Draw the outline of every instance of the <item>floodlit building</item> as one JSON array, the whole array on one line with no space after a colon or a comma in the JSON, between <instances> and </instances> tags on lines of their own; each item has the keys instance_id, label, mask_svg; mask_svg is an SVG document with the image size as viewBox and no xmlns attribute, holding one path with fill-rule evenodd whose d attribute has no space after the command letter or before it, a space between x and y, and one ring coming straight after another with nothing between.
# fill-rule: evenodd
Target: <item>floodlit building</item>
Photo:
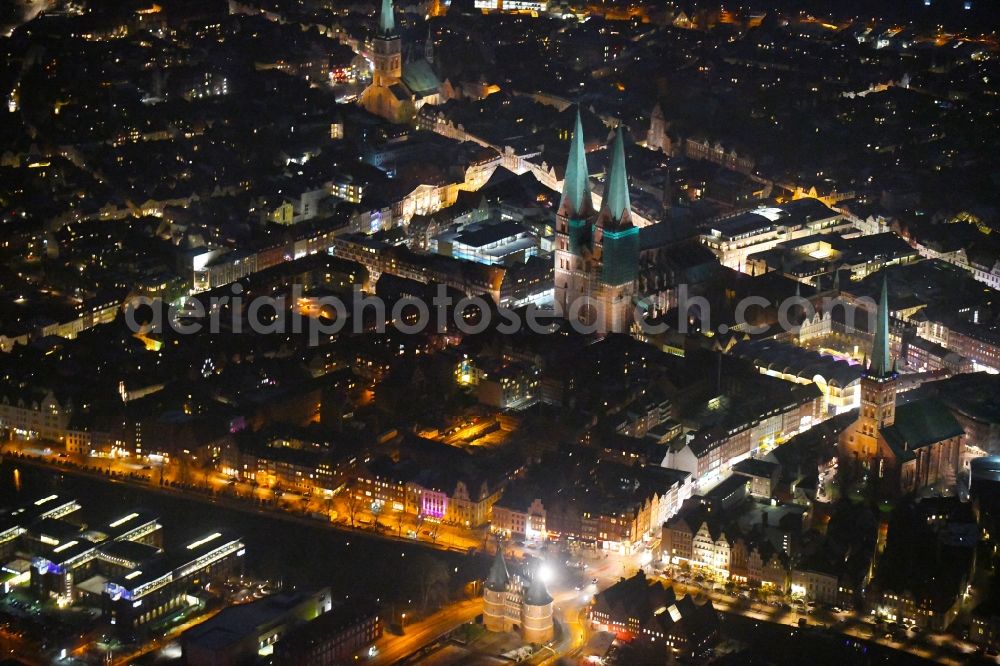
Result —
<instances>
[{"instance_id":1,"label":"floodlit building","mask_svg":"<svg viewBox=\"0 0 1000 666\"><path fill-rule=\"evenodd\" d=\"M438 253L487 265L523 263L539 252L539 239L521 224L513 221L501 221L493 224L472 224L456 231L447 231L437 236L433 241Z\"/></svg>"},{"instance_id":2,"label":"floodlit building","mask_svg":"<svg viewBox=\"0 0 1000 666\"><path fill-rule=\"evenodd\" d=\"M861 379L861 406L858 420L841 434L838 457L842 465L853 465L876 475L886 492L893 494L905 493L941 482L954 483L955 476L961 468L965 445L965 431L944 404L932 398L908 403L897 410L896 394L899 375L890 356L887 282L883 280L871 361Z\"/></svg>"},{"instance_id":3,"label":"floodlit building","mask_svg":"<svg viewBox=\"0 0 1000 666\"><path fill-rule=\"evenodd\" d=\"M718 637L719 619L710 601L698 607L689 596L677 599L673 590L658 581L650 581L641 570L630 578L624 579L596 595L590 611L590 620L597 628L613 632L619 640L627 642L638 641L652 647L661 647L673 656L688 657L701 653L712 645Z\"/></svg>"},{"instance_id":4,"label":"floodlit building","mask_svg":"<svg viewBox=\"0 0 1000 666\"><path fill-rule=\"evenodd\" d=\"M764 207L717 220L701 237L702 242L715 254L724 266L743 272L753 272L755 263L749 261L750 256L776 248L779 243L822 234L851 230L850 222L815 198L803 198L775 207Z\"/></svg>"},{"instance_id":5,"label":"floodlit building","mask_svg":"<svg viewBox=\"0 0 1000 666\"><path fill-rule=\"evenodd\" d=\"M602 205L600 212L595 212L589 185L581 122L578 114L570 149L562 196L557 215L555 262L555 299L565 316L578 317L595 323L602 331L627 332L631 322L640 254L639 228L632 223L623 137L620 127L610 149L610 162ZM588 308L596 308L587 315Z\"/></svg>"},{"instance_id":6,"label":"floodlit building","mask_svg":"<svg viewBox=\"0 0 1000 666\"><path fill-rule=\"evenodd\" d=\"M368 111L395 123L409 122L425 103L437 104L440 99L440 83L429 62L425 58L402 63L402 42L396 27L392 0L382 0L376 35L372 43L373 76L372 82L362 93L360 103Z\"/></svg>"},{"instance_id":7,"label":"floodlit building","mask_svg":"<svg viewBox=\"0 0 1000 666\"><path fill-rule=\"evenodd\" d=\"M540 573L537 569L527 577L508 572L501 545L498 549L488 577L484 586L484 625L487 630L497 632L518 631L526 642L537 644L547 643L554 637L553 600L547 590Z\"/></svg>"},{"instance_id":8,"label":"floodlit building","mask_svg":"<svg viewBox=\"0 0 1000 666\"><path fill-rule=\"evenodd\" d=\"M215 666L219 664L254 663L259 657L273 654L284 643L283 639L299 627L309 626L316 619L325 617L331 613L332 603L329 587L310 593L298 591L280 593L251 602L228 607L209 619L185 631L180 640L185 664L192 666Z\"/></svg>"},{"instance_id":9,"label":"floodlit building","mask_svg":"<svg viewBox=\"0 0 1000 666\"><path fill-rule=\"evenodd\" d=\"M33 440L38 439L63 444L70 453L89 450L91 439L90 433L73 427L74 404L68 399L60 401L53 390L33 389L0 393L0 431L14 439Z\"/></svg>"},{"instance_id":10,"label":"floodlit building","mask_svg":"<svg viewBox=\"0 0 1000 666\"><path fill-rule=\"evenodd\" d=\"M86 523L80 515L80 505L74 500L52 495L9 511L0 535L0 544L6 556L15 552L20 560L30 560L31 566L27 583L38 597L54 599L63 606L80 602L98 609L109 623L125 630L143 631L153 621L190 604L197 587L220 580L239 569L245 549L241 539L225 530L212 531L183 545L164 544L161 526L156 516L138 509L99 523ZM4 565L5 569L19 572L15 561L13 566Z\"/></svg>"},{"instance_id":11,"label":"floodlit building","mask_svg":"<svg viewBox=\"0 0 1000 666\"><path fill-rule=\"evenodd\" d=\"M857 408L860 400L860 380L863 367L854 363L795 345L771 339L741 341L734 346L729 353L753 362L761 373L798 384L814 384L823 393L822 415L837 415Z\"/></svg>"}]
</instances>

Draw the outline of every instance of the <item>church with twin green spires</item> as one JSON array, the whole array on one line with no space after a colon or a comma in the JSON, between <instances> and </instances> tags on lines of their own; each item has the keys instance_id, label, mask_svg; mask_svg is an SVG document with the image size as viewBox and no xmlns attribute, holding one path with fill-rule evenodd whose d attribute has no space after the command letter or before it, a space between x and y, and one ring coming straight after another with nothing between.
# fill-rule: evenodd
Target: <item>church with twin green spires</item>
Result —
<instances>
[{"instance_id":1,"label":"church with twin green spires","mask_svg":"<svg viewBox=\"0 0 1000 666\"><path fill-rule=\"evenodd\" d=\"M590 187L581 120L577 113L565 175L562 196L556 217L556 239L554 257L554 298L564 317L594 324L603 332L629 332L635 305L640 255L639 227L633 225L625 160L624 140L621 126L617 130L610 148L605 190L600 210L594 209Z\"/></svg>"}]
</instances>

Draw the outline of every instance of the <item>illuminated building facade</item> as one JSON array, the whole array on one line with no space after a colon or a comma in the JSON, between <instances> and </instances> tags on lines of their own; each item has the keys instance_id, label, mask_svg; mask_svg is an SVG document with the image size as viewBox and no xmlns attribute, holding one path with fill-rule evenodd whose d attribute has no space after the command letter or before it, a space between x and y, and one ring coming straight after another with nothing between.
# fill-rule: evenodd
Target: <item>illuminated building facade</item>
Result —
<instances>
[{"instance_id":1,"label":"illuminated building facade","mask_svg":"<svg viewBox=\"0 0 1000 666\"><path fill-rule=\"evenodd\" d=\"M965 432L949 410L937 400L927 399L908 403L897 411L896 394L899 375L890 356L888 298L887 282L883 280L871 361L861 378L861 406L858 419L840 435L838 458L842 466L850 466L856 471L876 475L882 490L888 494L906 493L941 482L953 485L956 473L961 469L965 446Z\"/></svg>"},{"instance_id":2,"label":"illuminated building facade","mask_svg":"<svg viewBox=\"0 0 1000 666\"><path fill-rule=\"evenodd\" d=\"M545 11L547 3L536 0L475 0L474 4L475 8L487 12L492 11L512 13L528 13L537 15Z\"/></svg>"},{"instance_id":3,"label":"illuminated building facade","mask_svg":"<svg viewBox=\"0 0 1000 666\"><path fill-rule=\"evenodd\" d=\"M495 632L519 632L526 643L541 644L549 642L554 636L553 601L538 570L527 578L509 572L503 555L502 546L499 546L488 577L484 586L484 625L487 630Z\"/></svg>"},{"instance_id":4,"label":"illuminated building facade","mask_svg":"<svg viewBox=\"0 0 1000 666\"><path fill-rule=\"evenodd\" d=\"M0 545L9 553L14 550L23 557L31 557L30 587L40 598L52 598L63 607L82 600L88 605L99 607L104 618L111 624L124 629L142 630L151 622L195 602L195 588L222 579L237 569L245 550L241 539L223 530L213 531L182 546L164 548L161 526L156 516L140 510L134 510L102 523L87 525L81 515L79 502L51 495L14 510L0 535Z\"/></svg>"},{"instance_id":5,"label":"illuminated building facade","mask_svg":"<svg viewBox=\"0 0 1000 666\"><path fill-rule=\"evenodd\" d=\"M743 212L717 219L701 236L701 241L718 259L726 267L751 274L757 262L750 257L773 249L779 244L817 235L841 232L850 233L853 229L848 220L815 198L803 198L774 207L761 207L749 212Z\"/></svg>"},{"instance_id":6,"label":"illuminated building facade","mask_svg":"<svg viewBox=\"0 0 1000 666\"><path fill-rule=\"evenodd\" d=\"M9 436L15 439L33 440L39 439L62 443L70 453L89 450L91 438L90 433L72 428L73 403L68 400L60 402L54 392L48 390L28 391L9 392L0 396L0 430L5 430Z\"/></svg>"},{"instance_id":7,"label":"illuminated building facade","mask_svg":"<svg viewBox=\"0 0 1000 666\"><path fill-rule=\"evenodd\" d=\"M129 627L140 628L189 602L189 591L196 581L203 583L221 580L238 569L237 563L246 550L240 539L224 531L215 531L195 540L180 548L159 552L148 557L126 560L117 571L110 571L103 583L102 605L105 614L113 624Z\"/></svg>"},{"instance_id":8,"label":"illuminated building facade","mask_svg":"<svg viewBox=\"0 0 1000 666\"><path fill-rule=\"evenodd\" d=\"M508 478L515 472L484 456L474 456L463 450L435 441L414 438L414 442L401 444L395 456L374 456L358 465L349 484L349 493L357 508L378 513L402 512L416 515L425 520L476 527L489 521L492 507L500 498Z\"/></svg>"},{"instance_id":9,"label":"illuminated building facade","mask_svg":"<svg viewBox=\"0 0 1000 666\"><path fill-rule=\"evenodd\" d=\"M666 566L686 566L723 578L779 591L787 590L789 572L787 559L794 534L782 528L778 537L787 550L780 550L774 546L771 539L752 539L743 535L727 535L719 523L683 512L663 524L660 545L661 559Z\"/></svg>"},{"instance_id":10,"label":"illuminated building facade","mask_svg":"<svg viewBox=\"0 0 1000 666\"><path fill-rule=\"evenodd\" d=\"M745 414L735 414L733 419L723 425L708 425L698 430L691 439L678 449L670 451L664 461L664 465L691 473L697 486L704 486L730 475L734 465L750 457L758 457L765 451L779 442L807 429L820 419L823 411L824 397L817 384L812 383L803 385L792 385L787 392L766 401L752 418Z\"/></svg>"},{"instance_id":11,"label":"illuminated building facade","mask_svg":"<svg viewBox=\"0 0 1000 666\"><path fill-rule=\"evenodd\" d=\"M639 229L632 221L622 132L620 127L610 149L610 161L601 210L595 214L589 184L581 121L577 114L566 171L561 202L557 213L554 292L556 303L566 317L580 318L603 331L626 332L630 325L636 289L640 251Z\"/></svg>"},{"instance_id":12,"label":"illuminated building facade","mask_svg":"<svg viewBox=\"0 0 1000 666\"><path fill-rule=\"evenodd\" d=\"M395 123L411 122L420 107L427 103L436 104L440 98L440 84L429 62L424 59L403 63L401 38L396 28L392 0L382 0L376 35L372 43L372 59L373 63L372 82L363 92L359 103L368 111Z\"/></svg>"}]
</instances>

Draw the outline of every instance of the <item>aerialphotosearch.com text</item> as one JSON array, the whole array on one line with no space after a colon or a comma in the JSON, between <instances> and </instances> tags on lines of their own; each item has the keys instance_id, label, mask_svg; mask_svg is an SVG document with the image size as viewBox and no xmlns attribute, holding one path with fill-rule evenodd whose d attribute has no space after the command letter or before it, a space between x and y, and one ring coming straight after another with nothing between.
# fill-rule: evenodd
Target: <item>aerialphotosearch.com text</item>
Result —
<instances>
[{"instance_id":1,"label":"aerialphotosearch.com text","mask_svg":"<svg viewBox=\"0 0 1000 666\"><path fill-rule=\"evenodd\" d=\"M301 285L293 285L289 295L245 297L241 283L233 283L227 295L190 296L173 303L138 295L125 303L125 324L135 333L161 333L166 325L179 336L210 332L307 335L311 346L350 327L350 332L385 331L389 326L406 335L454 330L471 336L495 328L500 334L512 334L525 330L544 335L560 329L557 320L562 320L580 334L607 334L603 301L586 296L575 297L565 309L557 303L548 308L531 303L517 309L499 305L484 296L459 296L439 284L431 301L408 295L388 302L379 296L367 294L356 284L348 301L335 295L308 296ZM775 325L786 331L797 330L799 323L820 311L829 312L836 307L843 307L847 326L854 327L855 317L874 317L875 301L864 297L848 302L836 297L823 297L818 304L802 296L789 296L775 305L765 297L752 295L740 299L732 308L732 315L713 329L710 301L700 295L690 295L687 284L677 287L675 316L650 316L649 302L633 303L628 321L644 335L654 336L672 330L683 334L696 331L725 333L733 329L753 335L765 333ZM766 319L774 323L762 324L759 313L775 306L775 316Z\"/></svg>"}]
</instances>

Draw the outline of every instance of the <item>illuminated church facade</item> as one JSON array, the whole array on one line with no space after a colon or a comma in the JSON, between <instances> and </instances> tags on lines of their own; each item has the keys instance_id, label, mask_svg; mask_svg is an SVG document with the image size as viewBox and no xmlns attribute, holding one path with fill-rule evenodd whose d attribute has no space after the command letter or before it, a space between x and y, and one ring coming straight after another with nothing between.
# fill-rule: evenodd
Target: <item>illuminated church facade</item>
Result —
<instances>
[{"instance_id":1,"label":"illuminated church facade","mask_svg":"<svg viewBox=\"0 0 1000 666\"><path fill-rule=\"evenodd\" d=\"M556 222L556 240L554 256L554 298L564 317L595 324L601 332L628 332L632 322L636 293L640 254L639 228L632 221L622 130L618 129L610 149L610 157L604 194L600 211L594 209L589 183L581 120L577 114Z\"/></svg>"},{"instance_id":2,"label":"illuminated church facade","mask_svg":"<svg viewBox=\"0 0 1000 666\"><path fill-rule=\"evenodd\" d=\"M952 486L963 462L965 443L965 432L946 405L935 399L921 399L897 406L898 373L889 351L889 313L887 283L883 280L880 302L877 309L874 342L870 362L862 375L860 408L857 420L840 434L838 448L838 464L843 468L848 465L857 472L875 476L879 487L885 494L900 495L938 484Z\"/></svg>"},{"instance_id":3,"label":"illuminated church facade","mask_svg":"<svg viewBox=\"0 0 1000 666\"><path fill-rule=\"evenodd\" d=\"M417 111L425 104L437 104L441 102L441 84L426 57L403 63L402 41L396 26L392 0L382 0L376 33L372 43L371 54L373 67L371 84L361 93L360 104L368 111L395 123L407 123L412 121Z\"/></svg>"}]
</instances>

